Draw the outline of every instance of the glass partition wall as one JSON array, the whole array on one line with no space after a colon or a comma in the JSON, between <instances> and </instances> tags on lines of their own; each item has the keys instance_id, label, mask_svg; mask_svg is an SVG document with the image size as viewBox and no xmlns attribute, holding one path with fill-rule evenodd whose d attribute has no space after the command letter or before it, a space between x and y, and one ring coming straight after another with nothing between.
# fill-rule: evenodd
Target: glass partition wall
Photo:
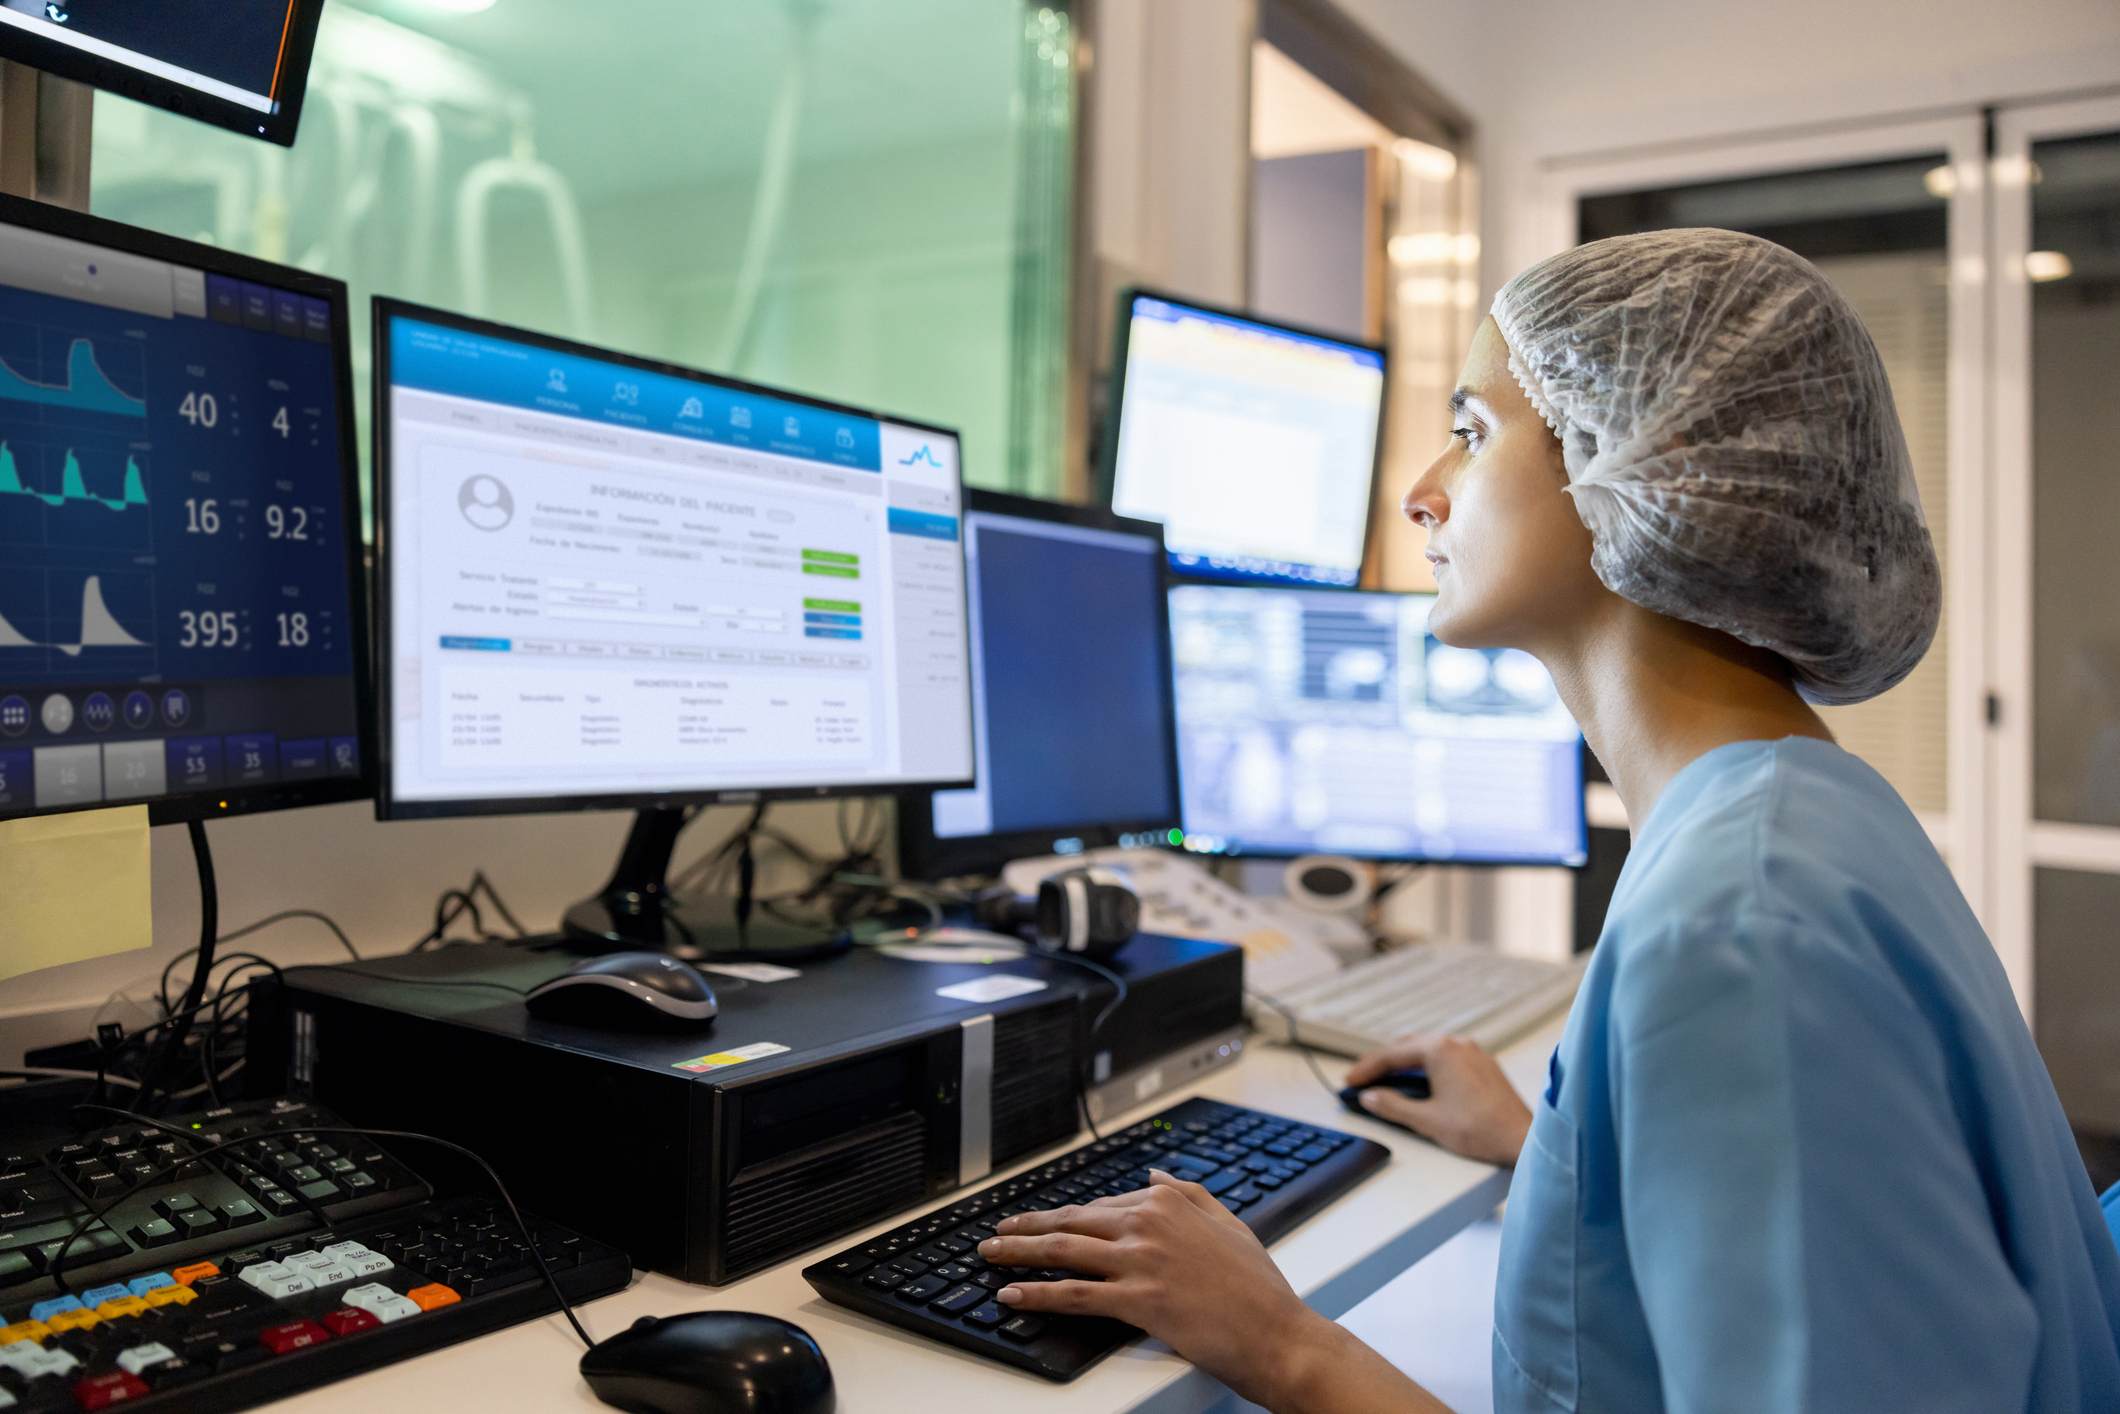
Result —
<instances>
[{"instance_id":1,"label":"glass partition wall","mask_svg":"<svg viewBox=\"0 0 2120 1414\"><path fill-rule=\"evenodd\" d=\"M998 0L638 0L595 20L574 0L336 0L326 11L302 133L286 152L101 94L95 108L92 209L101 214L345 277L357 301L382 292L962 428L970 480L1048 495L1059 489L1074 115L1073 24L1067 4ZM368 371L366 323L355 326L357 373Z\"/></svg>"}]
</instances>

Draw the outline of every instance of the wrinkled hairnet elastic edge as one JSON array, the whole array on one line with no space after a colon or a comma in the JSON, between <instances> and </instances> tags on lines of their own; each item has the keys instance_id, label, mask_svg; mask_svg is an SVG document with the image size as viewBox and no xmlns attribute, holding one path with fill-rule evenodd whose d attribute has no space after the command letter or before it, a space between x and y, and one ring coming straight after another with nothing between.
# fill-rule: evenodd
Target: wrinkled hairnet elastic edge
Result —
<instances>
[{"instance_id":1,"label":"wrinkled hairnet elastic edge","mask_svg":"<svg viewBox=\"0 0 2120 1414\"><path fill-rule=\"evenodd\" d=\"M1516 322L1503 304L1508 286L1496 296L1489 313L1495 320L1504 340L1509 371L1530 402L1557 439L1565 441L1562 419L1536 381L1529 373L1519 357Z\"/></svg>"}]
</instances>

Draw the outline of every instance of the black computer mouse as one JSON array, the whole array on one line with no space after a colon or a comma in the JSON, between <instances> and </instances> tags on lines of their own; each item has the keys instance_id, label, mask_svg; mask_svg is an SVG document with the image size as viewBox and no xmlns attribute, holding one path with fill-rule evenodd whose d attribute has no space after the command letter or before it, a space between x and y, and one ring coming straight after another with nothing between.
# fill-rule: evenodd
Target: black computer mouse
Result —
<instances>
[{"instance_id":1,"label":"black computer mouse","mask_svg":"<svg viewBox=\"0 0 2120 1414\"><path fill-rule=\"evenodd\" d=\"M831 1369L815 1340L804 1329L776 1317L735 1311L703 1311L663 1318L643 1317L625 1331L599 1342L582 1356L579 1369L595 1395L608 1405L642 1414L832 1414L837 1404Z\"/></svg>"},{"instance_id":2,"label":"black computer mouse","mask_svg":"<svg viewBox=\"0 0 2120 1414\"><path fill-rule=\"evenodd\" d=\"M1431 1098L1431 1087L1424 1069L1415 1066L1386 1073L1363 1086L1346 1086L1338 1092L1344 1106L1351 1111L1373 1118L1381 1118L1361 1105L1360 1096L1365 1090L1377 1088L1393 1090L1411 1099L1424 1100Z\"/></svg>"},{"instance_id":3,"label":"black computer mouse","mask_svg":"<svg viewBox=\"0 0 2120 1414\"><path fill-rule=\"evenodd\" d=\"M635 951L610 954L580 962L563 974L528 991L524 1004L534 1015L572 1022L630 1030L697 1027L711 1023L719 1009L714 992L700 971L679 960L658 952Z\"/></svg>"}]
</instances>

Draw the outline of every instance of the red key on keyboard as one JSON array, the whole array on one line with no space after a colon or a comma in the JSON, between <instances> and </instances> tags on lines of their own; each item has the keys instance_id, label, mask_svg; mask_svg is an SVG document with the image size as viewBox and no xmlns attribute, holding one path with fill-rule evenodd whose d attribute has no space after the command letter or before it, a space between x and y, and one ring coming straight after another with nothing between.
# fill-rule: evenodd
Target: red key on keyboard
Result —
<instances>
[{"instance_id":1,"label":"red key on keyboard","mask_svg":"<svg viewBox=\"0 0 2120 1414\"><path fill-rule=\"evenodd\" d=\"M73 1392L77 1403L84 1412L101 1410L148 1395L149 1386L135 1375L122 1371L114 1371L82 1379L75 1384Z\"/></svg>"},{"instance_id":2,"label":"red key on keyboard","mask_svg":"<svg viewBox=\"0 0 2120 1414\"><path fill-rule=\"evenodd\" d=\"M321 1323L335 1337L345 1337L379 1326L381 1321L368 1311L354 1307L343 1307L326 1314L321 1318Z\"/></svg>"},{"instance_id":3,"label":"red key on keyboard","mask_svg":"<svg viewBox=\"0 0 2120 1414\"><path fill-rule=\"evenodd\" d=\"M313 1321L300 1320L264 1329L259 1334L260 1342L275 1354L284 1354L320 1343L330 1338L328 1333Z\"/></svg>"}]
</instances>

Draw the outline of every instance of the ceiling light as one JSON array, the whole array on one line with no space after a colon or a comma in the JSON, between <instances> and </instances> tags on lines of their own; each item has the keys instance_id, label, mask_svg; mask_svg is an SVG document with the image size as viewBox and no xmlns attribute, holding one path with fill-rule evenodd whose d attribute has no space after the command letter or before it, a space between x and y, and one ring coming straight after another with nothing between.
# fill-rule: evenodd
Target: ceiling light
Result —
<instances>
[{"instance_id":1,"label":"ceiling light","mask_svg":"<svg viewBox=\"0 0 2120 1414\"><path fill-rule=\"evenodd\" d=\"M1929 195L1937 199L1949 199L1957 190L1957 179L1955 169L1947 163L1927 170L1923 176L1923 185Z\"/></svg>"},{"instance_id":2,"label":"ceiling light","mask_svg":"<svg viewBox=\"0 0 2120 1414\"><path fill-rule=\"evenodd\" d=\"M1438 180L1446 180L1456 174L1458 164L1456 155L1449 150L1401 137L1393 143L1393 152L1403 164L1421 175Z\"/></svg>"},{"instance_id":3,"label":"ceiling light","mask_svg":"<svg viewBox=\"0 0 2120 1414\"><path fill-rule=\"evenodd\" d=\"M2050 282L2068 278L2073 272L2072 262L2064 252L2049 250L2029 251L2025 258L2025 271L2029 280L2036 283Z\"/></svg>"}]
</instances>

